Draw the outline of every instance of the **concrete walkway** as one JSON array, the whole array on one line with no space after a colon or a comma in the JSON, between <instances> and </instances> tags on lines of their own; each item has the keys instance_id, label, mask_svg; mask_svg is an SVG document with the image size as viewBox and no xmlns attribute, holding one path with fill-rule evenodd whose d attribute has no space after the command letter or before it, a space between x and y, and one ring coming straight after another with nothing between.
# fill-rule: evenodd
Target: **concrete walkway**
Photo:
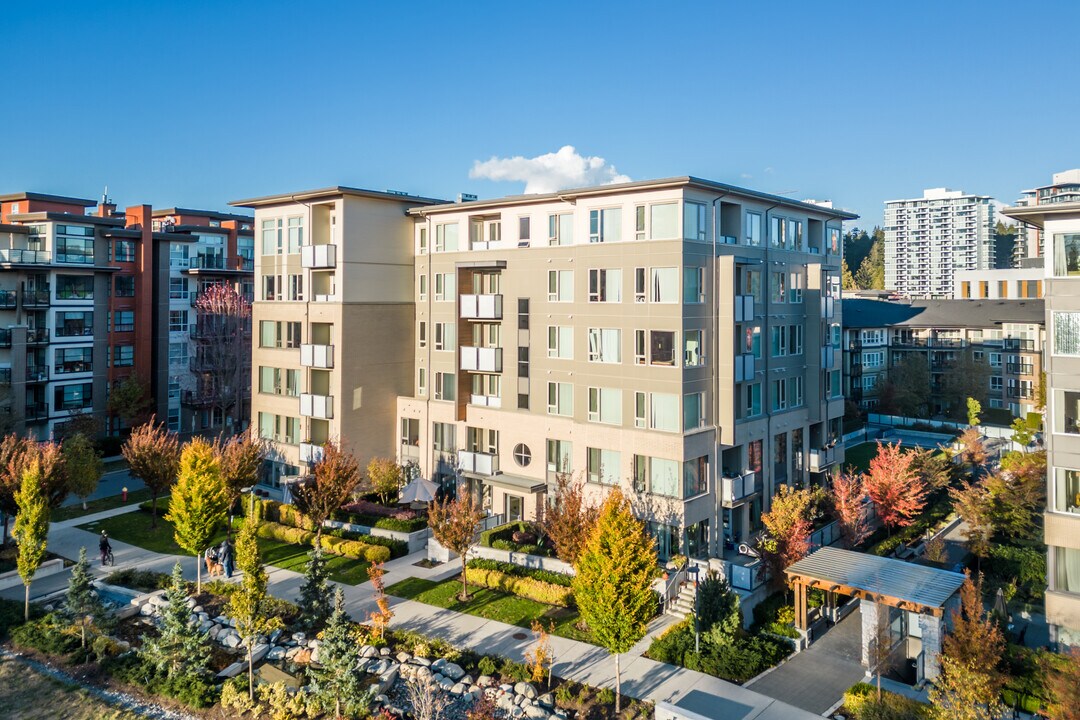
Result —
<instances>
[{"instance_id":1,"label":"concrete walkway","mask_svg":"<svg viewBox=\"0 0 1080 720\"><path fill-rule=\"evenodd\" d=\"M708 717L729 720L808 720L819 716L754 691L717 678L642 657L649 644L645 640L621 658L623 694L643 700L670 702ZM410 630L485 654L496 654L520 662L535 641L527 629L402 599L392 599L392 628ZM556 675L594 686L614 688L614 663L606 651L590 644L553 636L551 640ZM93 571L100 578L118 569L131 567L168 573L179 559L187 579L195 580L195 559L156 553L112 539L115 565L105 568L94 562ZM96 553L97 535L75 527L95 520L138 510L128 506L52 524L49 536L49 550L66 558L77 559L80 547L86 546L91 556ZM411 577L442 581L461 571L458 560L427 569L416 564L424 558L423 552L386 562L385 583L389 585ZM269 591L273 596L296 602L303 579L302 574L267 565ZM354 586L341 584L350 616L363 621L376 607L370 582ZM68 572L33 583L31 597L39 597L66 586ZM649 628L651 637L671 624L670 618L657 618ZM23 590L21 586L10 590L20 600Z\"/></svg>"}]
</instances>

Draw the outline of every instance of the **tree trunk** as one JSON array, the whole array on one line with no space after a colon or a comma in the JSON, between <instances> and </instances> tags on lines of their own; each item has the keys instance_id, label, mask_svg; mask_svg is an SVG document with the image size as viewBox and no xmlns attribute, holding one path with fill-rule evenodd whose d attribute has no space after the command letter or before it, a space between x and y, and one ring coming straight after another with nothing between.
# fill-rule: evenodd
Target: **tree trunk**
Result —
<instances>
[{"instance_id":1,"label":"tree trunk","mask_svg":"<svg viewBox=\"0 0 1080 720\"><path fill-rule=\"evenodd\" d=\"M196 594L201 594L201 579L202 557L205 554L201 552L196 554L197 574L197 590Z\"/></svg>"},{"instance_id":2,"label":"tree trunk","mask_svg":"<svg viewBox=\"0 0 1080 720\"><path fill-rule=\"evenodd\" d=\"M24 622L29 622L29 605L30 583L28 582L24 584L25 593L24 608Z\"/></svg>"},{"instance_id":3,"label":"tree trunk","mask_svg":"<svg viewBox=\"0 0 1080 720\"><path fill-rule=\"evenodd\" d=\"M151 529L155 529L157 525L156 505L157 499L157 491L152 489L152 516Z\"/></svg>"},{"instance_id":4,"label":"tree trunk","mask_svg":"<svg viewBox=\"0 0 1080 720\"><path fill-rule=\"evenodd\" d=\"M621 687L620 664L620 656L617 652L615 655L615 682L616 686L615 691L615 710L616 716L620 711L621 707Z\"/></svg>"},{"instance_id":5,"label":"tree trunk","mask_svg":"<svg viewBox=\"0 0 1080 720\"><path fill-rule=\"evenodd\" d=\"M84 511L88 510L87 502L86 498L82 498L82 510Z\"/></svg>"},{"instance_id":6,"label":"tree trunk","mask_svg":"<svg viewBox=\"0 0 1080 720\"><path fill-rule=\"evenodd\" d=\"M253 650L251 642L249 642L247 650L248 663L249 667L249 700L254 701L253 667ZM249 639L253 641L253 638Z\"/></svg>"},{"instance_id":7,"label":"tree trunk","mask_svg":"<svg viewBox=\"0 0 1080 720\"><path fill-rule=\"evenodd\" d=\"M467 578L466 572L467 566L466 552L461 555L462 565L462 582L463 584L462 601L468 601L469 597L468 593Z\"/></svg>"}]
</instances>

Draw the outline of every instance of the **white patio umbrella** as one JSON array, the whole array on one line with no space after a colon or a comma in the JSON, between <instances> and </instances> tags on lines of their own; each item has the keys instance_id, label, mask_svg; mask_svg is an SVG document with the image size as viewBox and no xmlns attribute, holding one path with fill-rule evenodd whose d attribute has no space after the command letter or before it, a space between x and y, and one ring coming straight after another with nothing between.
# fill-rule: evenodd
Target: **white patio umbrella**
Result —
<instances>
[{"instance_id":1,"label":"white patio umbrella","mask_svg":"<svg viewBox=\"0 0 1080 720\"><path fill-rule=\"evenodd\" d=\"M422 503L434 501L438 490L438 484L425 479L418 477L413 480L400 492L399 503Z\"/></svg>"}]
</instances>

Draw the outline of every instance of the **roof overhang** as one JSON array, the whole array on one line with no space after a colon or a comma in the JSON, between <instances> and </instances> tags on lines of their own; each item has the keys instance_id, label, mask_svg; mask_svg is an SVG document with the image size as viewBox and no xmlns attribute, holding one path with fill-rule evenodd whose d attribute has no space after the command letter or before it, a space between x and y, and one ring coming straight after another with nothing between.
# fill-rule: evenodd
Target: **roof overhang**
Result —
<instances>
[{"instance_id":1,"label":"roof overhang","mask_svg":"<svg viewBox=\"0 0 1080 720\"><path fill-rule=\"evenodd\" d=\"M330 200L338 197L349 196L395 201L406 203L424 205L449 202L444 200L411 195L402 192L388 191L378 191L342 186L335 186L325 188L264 196L232 201L228 204L237 207L244 207L253 208L298 203L319 200Z\"/></svg>"},{"instance_id":2,"label":"roof overhang","mask_svg":"<svg viewBox=\"0 0 1080 720\"><path fill-rule=\"evenodd\" d=\"M486 484L517 492L539 493L547 491L547 485L545 481L500 473L496 475L485 475L464 470L463 474L468 477L480 480Z\"/></svg>"},{"instance_id":3,"label":"roof overhang","mask_svg":"<svg viewBox=\"0 0 1080 720\"><path fill-rule=\"evenodd\" d=\"M1001 212L1005 215L1042 229L1047 219L1054 219L1059 216L1066 219L1070 217L1080 218L1080 202L1072 202L1068 203L1051 203L1043 205L1005 207Z\"/></svg>"}]
</instances>

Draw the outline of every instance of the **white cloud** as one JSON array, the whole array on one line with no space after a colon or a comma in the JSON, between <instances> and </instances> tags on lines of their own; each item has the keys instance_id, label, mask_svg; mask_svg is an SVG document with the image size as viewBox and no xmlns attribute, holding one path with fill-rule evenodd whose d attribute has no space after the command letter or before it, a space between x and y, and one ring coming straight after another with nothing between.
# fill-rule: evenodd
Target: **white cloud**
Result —
<instances>
[{"instance_id":1,"label":"white cloud","mask_svg":"<svg viewBox=\"0 0 1080 720\"><path fill-rule=\"evenodd\" d=\"M506 158L493 157L486 161L475 161L470 173L471 178L498 181L517 181L525 183L524 194L549 193L568 188L628 182L631 178L621 174L603 158L592 156L587 157L579 154L573 146L565 145L554 153L549 153L532 158L517 156Z\"/></svg>"}]
</instances>

